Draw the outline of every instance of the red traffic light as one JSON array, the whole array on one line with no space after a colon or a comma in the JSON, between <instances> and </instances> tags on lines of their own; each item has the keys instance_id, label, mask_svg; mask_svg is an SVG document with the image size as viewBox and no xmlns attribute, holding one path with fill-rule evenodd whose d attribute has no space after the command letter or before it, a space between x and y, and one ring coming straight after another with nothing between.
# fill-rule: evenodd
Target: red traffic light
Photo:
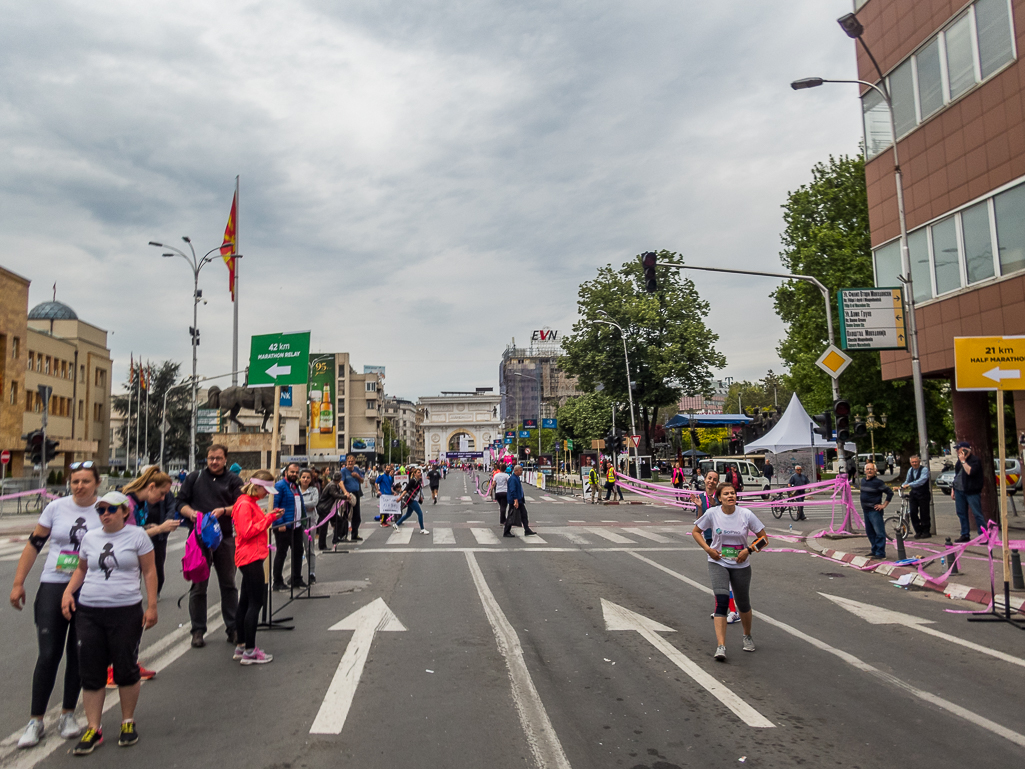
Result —
<instances>
[{"instance_id":1,"label":"red traffic light","mask_svg":"<svg viewBox=\"0 0 1025 769\"><path fill-rule=\"evenodd\" d=\"M645 268L652 268L656 266L657 256L655 252L645 252L642 256L642 263Z\"/></svg>"},{"instance_id":2,"label":"red traffic light","mask_svg":"<svg viewBox=\"0 0 1025 769\"><path fill-rule=\"evenodd\" d=\"M835 401L832 412L838 417L846 417L850 415L851 409L849 402L842 399Z\"/></svg>"}]
</instances>

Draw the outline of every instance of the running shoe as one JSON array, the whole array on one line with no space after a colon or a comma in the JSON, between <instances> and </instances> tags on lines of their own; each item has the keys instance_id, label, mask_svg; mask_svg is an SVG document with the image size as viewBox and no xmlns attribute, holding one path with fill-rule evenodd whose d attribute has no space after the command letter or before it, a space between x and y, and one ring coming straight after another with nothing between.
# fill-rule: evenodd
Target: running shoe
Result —
<instances>
[{"instance_id":1,"label":"running shoe","mask_svg":"<svg viewBox=\"0 0 1025 769\"><path fill-rule=\"evenodd\" d=\"M62 713L58 721L58 731L62 739L71 739L79 737L83 731L73 712Z\"/></svg>"},{"instance_id":2,"label":"running shoe","mask_svg":"<svg viewBox=\"0 0 1025 769\"><path fill-rule=\"evenodd\" d=\"M135 722L131 721L126 723L121 724L118 742L118 747L125 747L133 745L137 743L139 738Z\"/></svg>"},{"instance_id":3,"label":"running shoe","mask_svg":"<svg viewBox=\"0 0 1025 769\"><path fill-rule=\"evenodd\" d=\"M140 679L144 681L152 680L157 674L156 671L152 670L146 668L140 664L139 666L140 674Z\"/></svg>"},{"instance_id":4,"label":"running shoe","mask_svg":"<svg viewBox=\"0 0 1025 769\"><path fill-rule=\"evenodd\" d=\"M270 663L273 659L272 655L267 654L258 648L255 648L251 651L245 651L240 661L240 665L249 665Z\"/></svg>"},{"instance_id":5,"label":"running shoe","mask_svg":"<svg viewBox=\"0 0 1025 769\"><path fill-rule=\"evenodd\" d=\"M99 746L103 744L103 738L102 731L90 727L86 729L79 742L71 752L75 755L87 755L93 752Z\"/></svg>"},{"instance_id":6,"label":"running shoe","mask_svg":"<svg viewBox=\"0 0 1025 769\"><path fill-rule=\"evenodd\" d=\"M424 535L428 535L430 533L429 530L424 529L420 529L420 534Z\"/></svg>"},{"instance_id":7,"label":"running shoe","mask_svg":"<svg viewBox=\"0 0 1025 769\"><path fill-rule=\"evenodd\" d=\"M244 654L245 650L244 644L240 644L235 647L233 655L233 660L237 661L241 660Z\"/></svg>"},{"instance_id":8,"label":"running shoe","mask_svg":"<svg viewBox=\"0 0 1025 769\"><path fill-rule=\"evenodd\" d=\"M714 654L714 659L718 661L726 661L726 647L723 645L718 645Z\"/></svg>"},{"instance_id":9,"label":"running shoe","mask_svg":"<svg viewBox=\"0 0 1025 769\"><path fill-rule=\"evenodd\" d=\"M729 611L727 617L727 624L733 624L740 621L740 617L739 613L734 611Z\"/></svg>"},{"instance_id":10,"label":"running shoe","mask_svg":"<svg viewBox=\"0 0 1025 769\"><path fill-rule=\"evenodd\" d=\"M44 734L44 725L42 719L31 719L24 733L18 742L18 748L28 748L37 745Z\"/></svg>"},{"instance_id":11,"label":"running shoe","mask_svg":"<svg viewBox=\"0 0 1025 769\"><path fill-rule=\"evenodd\" d=\"M743 635L743 651L750 652L754 652L756 649L755 645L753 641L752 636L748 635Z\"/></svg>"}]
</instances>

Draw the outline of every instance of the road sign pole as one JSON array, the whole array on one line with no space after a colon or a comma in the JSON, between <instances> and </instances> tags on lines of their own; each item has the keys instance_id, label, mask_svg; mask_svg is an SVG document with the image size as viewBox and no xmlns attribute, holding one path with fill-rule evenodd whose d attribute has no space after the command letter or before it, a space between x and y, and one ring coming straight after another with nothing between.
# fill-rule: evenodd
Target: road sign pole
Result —
<instances>
[{"instance_id":1,"label":"road sign pole","mask_svg":"<svg viewBox=\"0 0 1025 769\"><path fill-rule=\"evenodd\" d=\"M1006 619L1010 619L1009 589L1010 571L1010 553L1008 537L1007 498L1007 484L1005 436L1005 425L1006 417L1004 409L1004 389L997 389L996 396L997 426L999 454L999 481L1000 503L999 507L1001 519L1003 575L1004 579L1004 615Z\"/></svg>"},{"instance_id":2,"label":"road sign pole","mask_svg":"<svg viewBox=\"0 0 1025 769\"><path fill-rule=\"evenodd\" d=\"M274 385L273 415L272 440L270 451L269 462L269 470L276 479L278 474L276 470L277 464L277 454L279 446L279 433L280 401L281 385Z\"/></svg>"}]
</instances>

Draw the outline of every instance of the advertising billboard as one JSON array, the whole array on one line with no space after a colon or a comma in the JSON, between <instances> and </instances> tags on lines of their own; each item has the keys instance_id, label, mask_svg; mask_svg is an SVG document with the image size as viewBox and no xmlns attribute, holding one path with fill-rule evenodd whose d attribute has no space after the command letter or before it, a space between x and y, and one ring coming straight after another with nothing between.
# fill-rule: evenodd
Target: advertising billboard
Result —
<instances>
[{"instance_id":1,"label":"advertising billboard","mask_svg":"<svg viewBox=\"0 0 1025 769\"><path fill-rule=\"evenodd\" d=\"M308 394L308 447L312 450L336 449L336 426L334 402L334 354L314 357L311 361Z\"/></svg>"},{"instance_id":2,"label":"advertising billboard","mask_svg":"<svg viewBox=\"0 0 1025 769\"><path fill-rule=\"evenodd\" d=\"M368 365L364 365L364 374L375 374L379 375L384 379L386 366Z\"/></svg>"},{"instance_id":3,"label":"advertising billboard","mask_svg":"<svg viewBox=\"0 0 1025 769\"><path fill-rule=\"evenodd\" d=\"M353 453L376 453L376 437L354 437L351 442L350 451Z\"/></svg>"}]
</instances>

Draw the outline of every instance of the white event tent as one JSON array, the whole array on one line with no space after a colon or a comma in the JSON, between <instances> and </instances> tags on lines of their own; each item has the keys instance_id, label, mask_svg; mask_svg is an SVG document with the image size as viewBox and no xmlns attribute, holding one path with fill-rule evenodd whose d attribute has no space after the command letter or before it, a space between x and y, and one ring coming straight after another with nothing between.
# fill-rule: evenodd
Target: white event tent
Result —
<instances>
[{"instance_id":1,"label":"white event tent","mask_svg":"<svg viewBox=\"0 0 1025 769\"><path fill-rule=\"evenodd\" d=\"M807 413L796 394L794 394L786 410L781 416L778 422L770 431L760 438L745 445L745 453L766 452L777 454L787 451L799 449L826 449L835 448L835 442L826 440L812 431L816 425ZM844 445L847 452L856 453L855 443L849 442Z\"/></svg>"}]
</instances>

